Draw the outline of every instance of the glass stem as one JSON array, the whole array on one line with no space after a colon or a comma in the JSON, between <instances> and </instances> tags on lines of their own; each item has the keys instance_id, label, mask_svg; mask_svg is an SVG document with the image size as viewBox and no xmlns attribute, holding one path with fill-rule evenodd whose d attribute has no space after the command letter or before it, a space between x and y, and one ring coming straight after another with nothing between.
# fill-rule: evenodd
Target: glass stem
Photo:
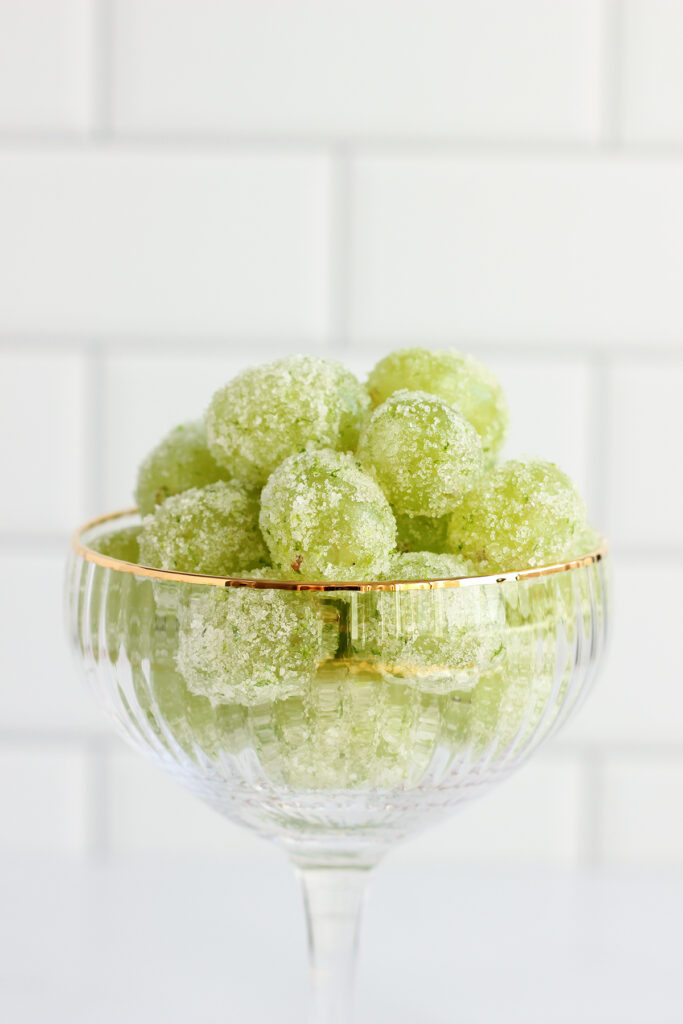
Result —
<instances>
[{"instance_id":1,"label":"glass stem","mask_svg":"<svg viewBox=\"0 0 683 1024\"><path fill-rule=\"evenodd\" d=\"M364 867L304 867L298 869L304 896L307 923L312 993L310 1024L351 1024L353 989L362 901L368 869Z\"/></svg>"}]
</instances>

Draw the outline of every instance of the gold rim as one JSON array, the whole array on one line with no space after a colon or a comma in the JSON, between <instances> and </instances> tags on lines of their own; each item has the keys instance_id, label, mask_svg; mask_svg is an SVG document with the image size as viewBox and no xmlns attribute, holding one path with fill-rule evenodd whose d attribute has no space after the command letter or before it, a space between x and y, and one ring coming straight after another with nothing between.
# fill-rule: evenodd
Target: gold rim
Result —
<instances>
[{"instance_id":1,"label":"gold rim","mask_svg":"<svg viewBox=\"0 0 683 1024\"><path fill-rule=\"evenodd\" d=\"M83 535L95 527L137 514L137 509L133 508L101 516L85 523L74 532L72 539L72 548L79 557L105 568L169 582L179 582L233 588L245 587L257 589L272 589L294 591L350 591L355 592L446 589L473 585L494 584L549 576L598 563L607 556L609 547L605 537L599 548L584 556L564 562L541 567L490 575L425 580L345 581L302 582L287 580L268 580L221 576L166 570L135 564L100 554L85 544L82 539Z\"/></svg>"}]
</instances>

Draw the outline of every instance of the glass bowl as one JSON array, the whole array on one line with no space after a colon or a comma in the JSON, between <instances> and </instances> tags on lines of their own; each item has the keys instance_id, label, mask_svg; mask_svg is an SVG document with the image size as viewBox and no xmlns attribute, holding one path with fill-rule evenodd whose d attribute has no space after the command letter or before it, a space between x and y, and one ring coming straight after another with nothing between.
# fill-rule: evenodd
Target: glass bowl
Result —
<instances>
[{"instance_id":1,"label":"glass bowl","mask_svg":"<svg viewBox=\"0 0 683 1024\"><path fill-rule=\"evenodd\" d=\"M588 692L604 649L608 617L607 546L565 563L492 576L437 580L319 583L217 577L152 569L136 564L139 515L128 511L92 521L75 534L66 587L70 628L77 654L98 696L119 729L131 743L223 815L283 845L301 874L307 910L313 972L313 1022L348 1021L361 892L367 872L391 846L427 827L513 772L577 710Z\"/></svg>"}]
</instances>

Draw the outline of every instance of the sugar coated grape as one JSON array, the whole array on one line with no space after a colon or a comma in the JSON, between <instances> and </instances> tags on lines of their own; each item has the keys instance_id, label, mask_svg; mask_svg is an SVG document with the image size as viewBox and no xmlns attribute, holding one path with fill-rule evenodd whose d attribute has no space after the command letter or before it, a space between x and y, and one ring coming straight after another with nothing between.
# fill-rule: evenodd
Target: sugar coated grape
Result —
<instances>
[{"instance_id":1,"label":"sugar coated grape","mask_svg":"<svg viewBox=\"0 0 683 1024\"><path fill-rule=\"evenodd\" d=\"M261 764L272 781L307 790L388 788L401 785L417 785L427 771L436 751L441 723L438 698L387 680L360 665L326 662L300 696L249 709L250 734Z\"/></svg>"},{"instance_id":2,"label":"sugar coated grape","mask_svg":"<svg viewBox=\"0 0 683 1024\"><path fill-rule=\"evenodd\" d=\"M274 589L196 587L179 614L179 641L177 663L191 693L208 698L213 705L238 703L245 706L262 704L300 694L314 674L319 663L336 649L335 629L328 630L314 595ZM272 571L265 571L261 576L273 575Z\"/></svg>"},{"instance_id":3,"label":"sugar coated grape","mask_svg":"<svg viewBox=\"0 0 683 1024\"><path fill-rule=\"evenodd\" d=\"M474 484L484 467L484 455L478 433L454 408L441 398L422 392L398 391L376 409L361 434L357 455L362 466L372 473L392 505L398 512L438 517L452 510L464 492Z\"/></svg>"},{"instance_id":4,"label":"sugar coated grape","mask_svg":"<svg viewBox=\"0 0 683 1024\"><path fill-rule=\"evenodd\" d=\"M395 544L396 525L390 506L376 482L361 470L351 455L327 450L306 452L289 457L272 474L262 493L260 524L274 564L300 574L303 578L352 579L381 571Z\"/></svg>"},{"instance_id":5,"label":"sugar coated grape","mask_svg":"<svg viewBox=\"0 0 683 1024\"><path fill-rule=\"evenodd\" d=\"M419 552L428 551L438 553L448 553L448 528L450 520L450 515L433 518L419 515L413 516L400 513L395 513L397 528L397 548L399 552Z\"/></svg>"},{"instance_id":6,"label":"sugar coated grape","mask_svg":"<svg viewBox=\"0 0 683 1024\"><path fill-rule=\"evenodd\" d=\"M139 558L139 543L140 525L135 526L127 527L100 535L92 544L93 549L105 556L136 564Z\"/></svg>"},{"instance_id":7,"label":"sugar coated grape","mask_svg":"<svg viewBox=\"0 0 683 1024\"><path fill-rule=\"evenodd\" d=\"M202 487L228 477L227 471L219 466L208 450L204 425L201 421L182 424L170 431L148 455L141 464L138 473L135 497L141 515L146 515L154 511L155 507L171 496L195 487Z\"/></svg>"},{"instance_id":8,"label":"sugar coated grape","mask_svg":"<svg viewBox=\"0 0 683 1024\"><path fill-rule=\"evenodd\" d=\"M190 693L176 665L178 646L178 611L187 601L187 584L165 583L158 586L154 581L131 578L136 586L134 596L134 613L118 620L124 631L123 640L139 709L131 707L131 717L148 737L150 728L158 741L175 760L184 761L187 756L195 761L241 750L246 744L246 710L240 706L213 707L207 698Z\"/></svg>"},{"instance_id":9,"label":"sugar coated grape","mask_svg":"<svg viewBox=\"0 0 683 1024\"><path fill-rule=\"evenodd\" d=\"M590 554L598 550L604 544L604 538L600 533L588 524L585 524L583 528L572 541L570 550L567 556L568 559L577 558Z\"/></svg>"},{"instance_id":10,"label":"sugar coated grape","mask_svg":"<svg viewBox=\"0 0 683 1024\"><path fill-rule=\"evenodd\" d=\"M471 569L465 560L451 553L435 553L427 550L397 553L390 556L387 572L387 578L394 580L421 580L454 578L471 575Z\"/></svg>"},{"instance_id":11,"label":"sugar coated grape","mask_svg":"<svg viewBox=\"0 0 683 1024\"><path fill-rule=\"evenodd\" d=\"M424 391L441 397L454 407L472 424L479 434L488 461L501 449L507 431L508 413L503 391L495 375L486 367L474 359L453 350L431 350L419 347L396 350L380 361L369 375L368 388L374 406L379 405L395 392L402 389Z\"/></svg>"},{"instance_id":12,"label":"sugar coated grape","mask_svg":"<svg viewBox=\"0 0 683 1024\"><path fill-rule=\"evenodd\" d=\"M545 565L570 557L577 538L585 529L585 507L571 480L555 464L538 460L511 460L500 465L464 496L453 513L449 527L449 542L452 550L472 562L478 573L504 572Z\"/></svg>"},{"instance_id":13,"label":"sugar coated grape","mask_svg":"<svg viewBox=\"0 0 683 1024\"><path fill-rule=\"evenodd\" d=\"M394 592L378 592L365 600L366 613L359 624L353 649L386 678L400 680L424 692L439 693L470 689L476 685L482 673L496 663L502 654L505 623L505 603L496 586L463 586L425 590L419 589ZM468 565L457 557L426 552L399 554L392 558L392 579L444 579L468 575Z\"/></svg>"},{"instance_id":14,"label":"sugar coated grape","mask_svg":"<svg viewBox=\"0 0 683 1024\"><path fill-rule=\"evenodd\" d=\"M369 405L367 393L358 380L339 363L312 356L295 356L253 368L241 373L213 396L206 418L209 447L216 460L234 476L262 485L277 465L290 455L311 448L329 448L341 451L352 451L356 445L361 424Z\"/></svg>"},{"instance_id":15,"label":"sugar coated grape","mask_svg":"<svg viewBox=\"0 0 683 1024\"><path fill-rule=\"evenodd\" d=\"M220 575L231 575L267 563L268 557L258 525L259 497L237 483L221 481L202 488L195 488L169 498L144 520L140 538L140 554L143 564L169 570Z\"/></svg>"}]
</instances>

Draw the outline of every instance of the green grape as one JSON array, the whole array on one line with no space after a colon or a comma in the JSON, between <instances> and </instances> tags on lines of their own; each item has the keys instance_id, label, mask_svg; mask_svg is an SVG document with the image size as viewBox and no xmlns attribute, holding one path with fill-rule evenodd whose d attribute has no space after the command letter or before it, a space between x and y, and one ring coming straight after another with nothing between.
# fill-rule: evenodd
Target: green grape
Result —
<instances>
[{"instance_id":1,"label":"green grape","mask_svg":"<svg viewBox=\"0 0 683 1024\"><path fill-rule=\"evenodd\" d=\"M519 749L542 722L552 690L556 672L556 645L555 630L547 623L531 621L503 627L501 655L489 669L483 672L470 692L455 692L443 699L443 743L455 750L470 748L477 755L494 748L500 752ZM500 591L500 587L481 586L473 589Z\"/></svg>"},{"instance_id":2,"label":"green grape","mask_svg":"<svg viewBox=\"0 0 683 1024\"><path fill-rule=\"evenodd\" d=\"M219 575L233 575L267 562L267 554L258 525L258 497L235 482L220 481L202 488L194 488L169 498L144 520L140 537L140 554L143 564L168 570Z\"/></svg>"},{"instance_id":3,"label":"green grape","mask_svg":"<svg viewBox=\"0 0 683 1024\"><path fill-rule=\"evenodd\" d=\"M401 552L412 552L429 551L437 553L445 553L449 552L448 539L448 528L450 520L450 515L433 518L419 515L411 516L400 513L395 513L397 528L397 549Z\"/></svg>"},{"instance_id":4,"label":"green grape","mask_svg":"<svg viewBox=\"0 0 683 1024\"><path fill-rule=\"evenodd\" d=\"M587 523L584 527L573 540L566 556L568 560L585 556L591 554L601 548L604 542L604 538L598 531Z\"/></svg>"},{"instance_id":5,"label":"green grape","mask_svg":"<svg viewBox=\"0 0 683 1024\"><path fill-rule=\"evenodd\" d=\"M357 637L353 644L357 656L364 659L385 678L400 680L421 691L435 694L470 689L476 685L482 673L498 662L502 653L505 624L505 604L497 586L466 586L429 590L379 591L372 595L374 606L370 613L370 594L365 601L366 612L356 631ZM389 570L393 579L434 579L467 576L469 568L462 560L450 555L417 552L395 555Z\"/></svg>"},{"instance_id":6,"label":"green grape","mask_svg":"<svg viewBox=\"0 0 683 1024\"><path fill-rule=\"evenodd\" d=\"M247 706L262 704L300 694L323 659L333 654L337 643L336 629L325 622L315 596L303 593L271 589L197 587L179 612L179 638L177 664L191 693L207 698L213 706L236 704ZM271 578L275 576L274 569L252 574L256 578Z\"/></svg>"},{"instance_id":7,"label":"green grape","mask_svg":"<svg viewBox=\"0 0 683 1024\"><path fill-rule=\"evenodd\" d=\"M176 665L178 650L178 610L187 601L187 584L154 582L140 579L137 583L134 603L128 602L128 615L123 627L121 641L131 672L136 698L144 720L160 742L176 759L185 755L194 760L208 756L215 759L226 753L238 753L247 743L246 710L238 706L214 707L207 698L190 693ZM132 716L139 719L139 713L132 712Z\"/></svg>"},{"instance_id":8,"label":"green grape","mask_svg":"<svg viewBox=\"0 0 683 1024\"><path fill-rule=\"evenodd\" d=\"M327 450L319 450L293 455L282 463L269 478L261 497L260 526L275 565L297 573L304 578L341 579L365 578L381 571L395 545L395 520L389 504L374 480L361 470L351 455Z\"/></svg>"},{"instance_id":9,"label":"green grape","mask_svg":"<svg viewBox=\"0 0 683 1024\"><path fill-rule=\"evenodd\" d=\"M574 545L585 529L585 505L568 476L552 463L536 460L512 460L502 464L465 495L454 510L449 527L449 542L452 550L472 562L479 574L519 570L553 563L570 557Z\"/></svg>"},{"instance_id":10,"label":"green grape","mask_svg":"<svg viewBox=\"0 0 683 1024\"><path fill-rule=\"evenodd\" d=\"M218 466L208 449L204 424L200 421L183 424L172 429L147 456L140 465L135 492L135 498L141 515L146 515L154 511L155 507L171 496L196 487L202 487L220 480L228 479L227 471Z\"/></svg>"},{"instance_id":11,"label":"green grape","mask_svg":"<svg viewBox=\"0 0 683 1024\"><path fill-rule=\"evenodd\" d=\"M451 694L443 703L444 743L454 749L464 749L471 745L476 754L495 746L500 751L518 751L537 732L541 735L554 724L557 714L565 705L566 690L573 676L576 647L588 647L591 628L602 619L604 599L597 567L592 565L584 569L517 581L511 580L492 588L501 593L506 610L502 657L491 670L483 673L475 688L468 693Z\"/></svg>"},{"instance_id":12,"label":"green grape","mask_svg":"<svg viewBox=\"0 0 683 1024\"><path fill-rule=\"evenodd\" d=\"M393 351L378 363L369 375L368 388L374 406L378 406L398 390L422 391L439 396L457 409L479 434L487 461L491 462L504 443L508 422L508 413L503 391L495 375L486 367L474 359L453 350L432 350L417 347Z\"/></svg>"},{"instance_id":13,"label":"green grape","mask_svg":"<svg viewBox=\"0 0 683 1024\"><path fill-rule=\"evenodd\" d=\"M435 517L443 516L454 508L462 494L476 482L484 467L484 457L480 439L473 427L442 398L422 392L398 391L377 408L362 432L357 453L358 460L365 469L372 473L397 512Z\"/></svg>"},{"instance_id":14,"label":"green grape","mask_svg":"<svg viewBox=\"0 0 683 1024\"><path fill-rule=\"evenodd\" d=\"M237 376L213 396L206 418L209 447L217 462L228 469L233 476L262 485L271 473L286 457L309 448L329 448L340 451L351 451L355 449L361 424L369 405L368 393L354 376L339 363L312 356L294 356L249 369Z\"/></svg>"},{"instance_id":15,"label":"green grape","mask_svg":"<svg viewBox=\"0 0 683 1024\"><path fill-rule=\"evenodd\" d=\"M428 769L435 752L441 726L438 698L383 679L360 664L329 661L324 663L316 676L298 696L249 709L250 732L261 764L273 782L307 790L390 788L400 785L417 785Z\"/></svg>"},{"instance_id":16,"label":"green grape","mask_svg":"<svg viewBox=\"0 0 683 1024\"><path fill-rule=\"evenodd\" d=\"M137 525L109 532L99 536L91 545L94 550L105 556L136 564L139 559L139 536L141 527Z\"/></svg>"},{"instance_id":17,"label":"green grape","mask_svg":"<svg viewBox=\"0 0 683 1024\"><path fill-rule=\"evenodd\" d=\"M450 553L437 553L429 551L398 552L390 556L386 575L386 579L397 580L416 580L447 579L471 575L471 568L466 561Z\"/></svg>"}]
</instances>

